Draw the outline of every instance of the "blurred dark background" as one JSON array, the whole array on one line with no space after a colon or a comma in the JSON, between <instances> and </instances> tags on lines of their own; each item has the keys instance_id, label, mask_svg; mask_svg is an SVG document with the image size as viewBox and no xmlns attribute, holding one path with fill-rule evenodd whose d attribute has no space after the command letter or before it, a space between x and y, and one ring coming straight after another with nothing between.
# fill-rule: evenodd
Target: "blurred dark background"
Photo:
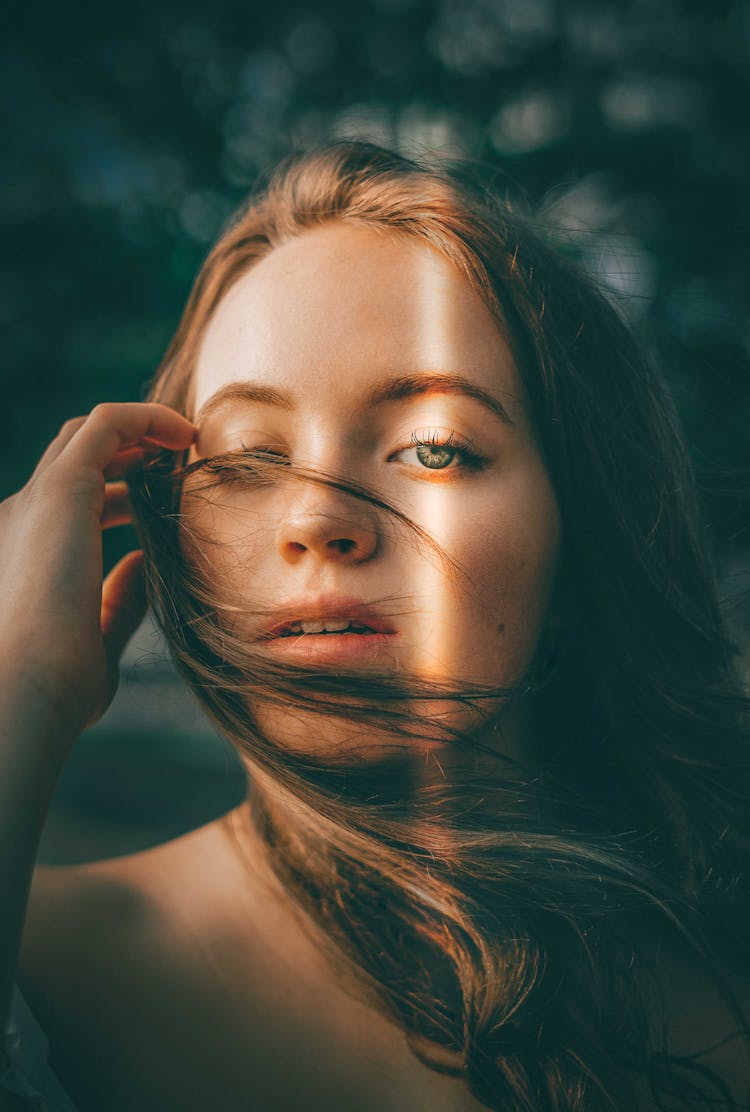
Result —
<instances>
[{"instance_id":1,"label":"blurred dark background","mask_svg":"<svg viewBox=\"0 0 750 1112\"><path fill-rule=\"evenodd\" d=\"M21 486L61 422L104 400L137 400L167 344L199 264L230 212L278 157L331 137L354 136L385 142L413 156L463 157L496 167L510 196L523 195L624 308L667 372L685 423L737 638L748 638L748 566L750 562L750 323L748 257L750 242L750 0L645 0L625 4L604 0L325 0L312 4L212 1L201 6L134 0L127 5L19 4L4 13L0 50L3 127L0 209L4 248L0 269L0 320L4 325L1 496ZM107 717L79 742L64 772L43 843L43 858L64 861L124 852L194 827L240 801L245 785L235 759L200 716L164 657L162 646L147 623L124 661L122 690ZM129 530L116 530L105 538L108 565L133 544Z\"/></svg>"}]
</instances>

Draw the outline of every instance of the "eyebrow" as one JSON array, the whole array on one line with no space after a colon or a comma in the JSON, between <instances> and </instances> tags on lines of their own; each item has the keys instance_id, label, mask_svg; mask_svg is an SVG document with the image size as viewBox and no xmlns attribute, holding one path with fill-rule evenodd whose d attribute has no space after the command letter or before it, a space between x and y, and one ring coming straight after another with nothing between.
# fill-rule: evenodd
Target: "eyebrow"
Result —
<instances>
[{"instance_id":1,"label":"eyebrow","mask_svg":"<svg viewBox=\"0 0 750 1112\"><path fill-rule=\"evenodd\" d=\"M507 425L514 425L505 408L495 396L462 375L444 372L431 372L396 377L378 385L367 394L364 400L364 408L373 408L389 402L399 401L429 394L441 393L462 395L477 400ZM254 403L272 406L288 411L296 410L295 401L290 393L255 382L232 382L216 391L201 407L194 420L198 425L216 411L240 403Z\"/></svg>"}]
</instances>

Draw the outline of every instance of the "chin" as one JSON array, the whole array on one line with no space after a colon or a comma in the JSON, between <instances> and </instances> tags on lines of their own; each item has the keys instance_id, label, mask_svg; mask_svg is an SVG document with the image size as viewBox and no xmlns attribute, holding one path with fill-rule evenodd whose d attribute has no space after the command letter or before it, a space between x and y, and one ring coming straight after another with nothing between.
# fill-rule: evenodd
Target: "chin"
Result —
<instances>
[{"instance_id":1,"label":"chin","mask_svg":"<svg viewBox=\"0 0 750 1112\"><path fill-rule=\"evenodd\" d=\"M497 699L481 711L457 706L448 700L414 704L409 722L404 724L404 733L333 716L327 712L319 714L306 710L295 713L276 707L257 705L252 707L253 719L270 742L280 750L330 766L354 765L373 765L417 757L426 758L431 754L441 763L464 760L470 751L472 737L516 760L524 758L523 746L518 741L522 731L516 706L506 706L506 701Z\"/></svg>"}]
</instances>

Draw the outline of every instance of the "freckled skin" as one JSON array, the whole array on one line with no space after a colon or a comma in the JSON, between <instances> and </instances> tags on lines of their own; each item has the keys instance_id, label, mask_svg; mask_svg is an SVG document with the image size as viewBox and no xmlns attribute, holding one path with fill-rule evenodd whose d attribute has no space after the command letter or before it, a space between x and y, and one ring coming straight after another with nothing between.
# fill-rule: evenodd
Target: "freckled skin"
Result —
<instances>
[{"instance_id":1,"label":"freckled skin","mask_svg":"<svg viewBox=\"0 0 750 1112\"><path fill-rule=\"evenodd\" d=\"M369 601L396 596L392 618L399 631L398 666L428 677L508 686L519 678L532 660L547 617L559 552L560 524L558 507L525 410L523 388L509 348L485 305L460 272L437 251L415 240L338 221L306 233L275 250L235 283L218 307L204 338L193 382L195 412L223 385L250 380L291 392L298 402L294 413L243 401L206 419L190 458L251 446L272 446L305 464L339 472L376 487L434 537L466 574L453 583L434 555L392 527L372 507L326 488L283 481L261 491L238 493L224 490L213 507L183 507L231 547L214 554L216 580L252 610L312 590L338 590ZM514 425L505 424L475 399L453 394L432 394L363 411L360 401L371 388L389 377L437 370L461 373L500 399ZM426 429L444 441L452 431L486 459L482 470L459 469L460 458L452 459L444 472L423 465L409 437ZM306 738L297 718L274 709L274 722L287 737Z\"/></svg>"}]
</instances>

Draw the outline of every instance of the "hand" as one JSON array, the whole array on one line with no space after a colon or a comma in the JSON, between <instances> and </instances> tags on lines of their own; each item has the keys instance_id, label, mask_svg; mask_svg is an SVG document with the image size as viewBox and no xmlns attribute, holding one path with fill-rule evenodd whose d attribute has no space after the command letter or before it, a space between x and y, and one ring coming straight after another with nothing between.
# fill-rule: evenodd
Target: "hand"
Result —
<instances>
[{"instance_id":1,"label":"hand","mask_svg":"<svg viewBox=\"0 0 750 1112\"><path fill-rule=\"evenodd\" d=\"M68 421L47 449L26 486L0 505L0 684L11 684L22 696L43 701L62 737L74 740L83 729L97 721L110 704L117 687L121 652L144 616L146 606L141 551L130 552L103 581L102 529L131 521L127 485L122 476L162 448L184 450L192 443L196 430L189 421L168 407L157 403L108 403L96 406L89 415Z\"/></svg>"}]
</instances>

